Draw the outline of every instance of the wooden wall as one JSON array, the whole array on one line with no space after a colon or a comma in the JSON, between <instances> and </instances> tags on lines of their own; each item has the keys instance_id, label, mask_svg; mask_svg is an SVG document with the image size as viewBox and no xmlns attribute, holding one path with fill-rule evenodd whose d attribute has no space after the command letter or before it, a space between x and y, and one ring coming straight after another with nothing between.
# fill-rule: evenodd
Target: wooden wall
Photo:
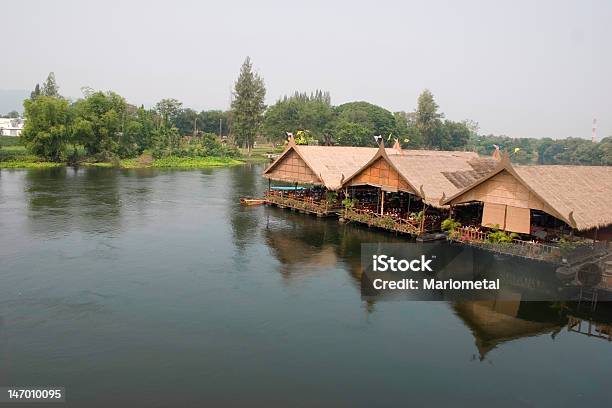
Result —
<instances>
[{"instance_id":1,"label":"wooden wall","mask_svg":"<svg viewBox=\"0 0 612 408\"><path fill-rule=\"evenodd\" d=\"M530 233L530 216L529 209L540 210L554 216L554 211L539 199L524 186L511 174L504 170L495 176L453 200L456 203L475 201L483 202L488 210L483 212L482 225L499 224L501 228L511 232Z\"/></svg>"},{"instance_id":2,"label":"wooden wall","mask_svg":"<svg viewBox=\"0 0 612 408\"><path fill-rule=\"evenodd\" d=\"M458 203L462 202L477 201L514 206L515 207L536 209L547 212L547 206L536 197L525 187L509 173L505 170L486 181L457 198L454 202Z\"/></svg>"},{"instance_id":3,"label":"wooden wall","mask_svg":"<svg viewBox=\"0 0 612 408\"><path fill-rule=\"evenodd\" d=\"M317 184L321 184L319 179L296 152L293 150L283 157L267 175L270 179L292 182Z\"/></svg>"},{"instance_id":4,"label":"wooden wall","mask_svg":"<svg viewBox=\"0 0 612 408\"><path fill-rule=\"evenodd\" d=\"M414 193L413 189L404 181L397 171L395 171L385 159L381 157L354 177L349 184L353 186L358 185L368 185L380 187L388 191L404 191Z\"/></svg>"}]
</instances>

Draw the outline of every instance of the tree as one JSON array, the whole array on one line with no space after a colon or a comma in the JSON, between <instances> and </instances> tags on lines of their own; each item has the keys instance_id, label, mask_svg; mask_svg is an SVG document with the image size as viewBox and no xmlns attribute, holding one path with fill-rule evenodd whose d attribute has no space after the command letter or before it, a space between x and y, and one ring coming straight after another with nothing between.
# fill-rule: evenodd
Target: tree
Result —
<instances>
[{"instance_id":1,"label":"tree","mask_svg":"<svg viewBox=\"0 0 612 408\"><path fill-rule=\"evenodd\" d=\"M161 120L160 125L168 127L176 126L176 122L179 115L182 107L182 103L175 99L163 99L155 105L155 110L160 117Z\"/></svg>"},{"instance_id":2,"label":"tree","mask_svg":"<svg viewBox=\"0 0 612 408\"><path fill-rule=\"evenodd\" d=\"M184 109L181 109L176 116L174 126L176 126L178 130L180 135L191 135L195 134L196 126L199 128L198 118L198 114L195 110L188 108Z\"/></svg>"},{"instance_id":3,"label":"tree","mask_svg":"<svg viewBox=\"0 0 612 408\"><path fill-rule=\"evenodd\" d=\"M75 140L82 144L85 148L88 154L96 154L101 153L105 155L118 154L121 140L128 119L126 109L127 105L124 99L116 93L112 92L105 93L101 92L95 92L88 97L77 101L74 105L76 118L73 127Z\"/></svg>"},{"instance_id":4,"label":"tree","mask_svg":"<svg viewBox=\"0 0 612 408\"><path fill-rule=\"evenodd\" d=\"M343 119L337 122L334 133L334 137L337 144L348 146L365 146L375 144L371 127L365 125L360 123L353 122Z\"/></svg>"},{"instance_id":5,"label":"tree","mask_svg":"<svg viewBox=\"0 0 612 408\"><path fill-rule=\"evenodd\" d=\"M24 129L21 135L27 147L32 153L52 161L60 161L65 145L69 139L71 123L71 114L68 101L58 98L42 95L34 99L27 99L24 101L25 119L26 119Z\"/></svg>"},{"instance_id":6,"label":"tree","mask_svg":"<svg viewBox=\"0 0 612 408\"><path fill-rule=\"evenodd\" d=\"M442 127L441 119L445 116L437 111L439 107L435 100L433 94L427 89L422 92L417 101L416 120L416 126L420 134L423 139L423 143L428 147L436 147L440 148L445 142L446 133Z\"/></svg>"},{"instance_id":7,"label":"tree","mask_svg":"<svg viewBox=\"0 0 612 408\"><path fill-rule=\"evenodd\" d=\"M396 134L396 120L392 113L382 107L371 104L367 102L359 101L361 102L352 102L341 105L336 108L337 119L334 136L339 144L347 144L357 146L372 146L376 145L374 136L378 135L382 135L385 139ZM353 128L357 133L353 136L346 135L347 130Z\"/></svg>"},{"instance_id":8,"label":"tree","mask_svg":"<svg viewBox=\"0 0 612 408\"><path fill-rule=\"evenodd\" d=\"M42 94L41 93L40 85L37 83L34 89L31 93L30 95L30 99L35 99Z\"/></svg>"},{"instance_id":9,"label":"tree","mask_svg":"<svg viewBox=\"0 0 612 408\"><path fill-rule=\"evenodd\" d=\"M59 90L59 88L56 82L54 72L50 72L46 80L43 85L42 90L42 94L46 96L53 97L60 97Z\"/></svg>"},{"instance_id":10,"label":"tree","mask_svg":"<svg viewBox=\"0 0 612 408\"><path fill-rule=\"evenodd\" d=\"M250 151L263 121L263 115L265 108L264 100L266 92L263 80L258 74L253 72L251 60L248 56L242 65L239 76L235 84L234 97L232 104L233 132L238 143L246 147Z\"/></svg>"},{"instance_id":11,"label":"tree","mask_svg":"<svg viewBox=\"0 0 612 408\"><path fill-rule=\"evenodd\" d=\"M442 138L442 143L439 147L446 150L453 150L463 148L467 145L469 140L472 133L466 122L454 122L449 120L445 120L444 124L445 132L445 137Z\"/></svg>"},{"instance_id":12,"label":"tree","mask_svg":"<svg viewBox=\"0 0 612 408\"><path fill-rule=\"evenodd\" d=\"M296 92L291 96L285 96L267 109L263 125L263 132L268 140L273 140L278 141L284 139L286 132L296 133L299 131L306 131L313 137L322 143L333 129L334 117L334 111L331 105L329 93L318 90L309 94Z\"/></svg>"},{"instance_id":13,"label":"tree","mask_svg":"<svg viewBox=\"0 0 612 408\"><path fill-rule=\"evenodd\" d=\"M228 125L229 123L229 112L225 112L220 110L210 110L206 111L203 111L198 114L198 129L205 133L214 133L221 136L220 132L229 133Z\"/></svg>"},{"instance_id":14,"label":"tree","mask_svg":"<svg viewBox=\"0 0 612 408\"><path fill-rule=\"evenodd\" d=\"M19 118L20 115L18 111L14 110L13 110L4 115L5 118L10 118L12 119Z\"/></svg>"}]
</instances>

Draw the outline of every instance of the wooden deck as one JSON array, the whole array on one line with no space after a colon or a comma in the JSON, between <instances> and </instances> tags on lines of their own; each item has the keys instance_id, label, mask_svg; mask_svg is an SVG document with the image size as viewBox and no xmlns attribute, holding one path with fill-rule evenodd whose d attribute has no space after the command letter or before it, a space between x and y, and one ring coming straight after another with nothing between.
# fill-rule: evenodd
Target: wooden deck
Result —
<instances>
[{"instance_id":1,"label":"wooden deck","mask_svg":"<svg viewBox=\"0 0 612 408\"><path fill-rule=\"evenodd\" d=\"M302 213L313 214L321 217L336 216L341 209L341 206L329 204L326 200L321 202L310 199L304 199L293 197L289 197L278 194L275 194L268 192L264 195L265 204L272 205L282 208L288 208Z\"/></svg>"},{"instance_id":2,"label":"wooden deck","mask_svg":"<svg viewBox=\"0 0 612 408\"><path fill-rule=\"evenodd\" d=\"M448 238L449 240L476 247L492 252L553 263L560 263L562 260L561 248L557 246L516 239L506 243L495 243L490 241L489 237L489 233L475 230L468 227L461 227L449 234Z\"/></svg>"},{"instance_id":3,"label":"wooden deck","mask_svg":"<svg viewBox=\"0 0 612 408\"><path fill-rule=\"evenodd\" d=\"M421 232L419 227L418 222L413 223L401 218L385 215L376 214L370 211L355 209L344 210L341 215L347 220L364 224L370 227L375 227L405 234L409 234L415 236L420 235Z\"/></svg>"}]
</instances>

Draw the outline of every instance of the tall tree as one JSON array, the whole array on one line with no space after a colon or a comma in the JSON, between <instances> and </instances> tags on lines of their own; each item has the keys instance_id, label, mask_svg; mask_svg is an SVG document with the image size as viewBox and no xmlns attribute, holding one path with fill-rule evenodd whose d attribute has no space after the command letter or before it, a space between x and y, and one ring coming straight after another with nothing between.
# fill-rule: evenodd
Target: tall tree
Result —
<instances>
[{"instance_id":1,"label":"tall tree","mask_svg":"<svg viewBox=\"0 0 612 408\"><path fill-rule=\"evenodd\" d=\"M31 93L30 95L30 99L35 99L42 94L41 93L40 85L37 83L34 89Z\"/></svg>"},{"instance_id":2,"label":"tall tree","mask_svg":"<svg viewBox=\"0 0 612 408\"><path fill-rule=\"evenodd\" d=\"M181 102L175 99L163 99L155 105L155 110L161 118L161 124L167 127L171 127L176 126L176 122L178 117L181 112L182 104Z\"/></svg>"},{"instance_id":3,"label":"tall tree","mask_svg":"<svg viewBox=\"0 0 612 408\"><path fill-rule=\"evenodd\" d=\"M436 147L440 148L442 146L445 135L441 120L445 116L437 111L439 107L435 100L433 95L430 91L426 89L421 94L418 99L416 114L416 125L425 145L429 147Z\"/></svg>"},{"instance_id":4,"label":"tall tree","mask_svg":"<svg viewBox=\"0 0 612 408\"><path fill-rule=\"evenodd\" d=\"M58 84L57 86L55 77L54 72L50 72L42 88L42 94L46 96L53 97L60 97Z\"/></svg>"},{"instance_id":5,"label":"tall tree","mask_svg":"<svg viewBox=\"0 0 612 408\"><path fill-rule=\"evenodd\" d=\"M232 106L233 132L238 143L246 148L250 151L263 121L263 115L265 108L264 100L266 92L263 79L256 73L254 73L250 57L247 57L242 65L239 76L235 84L234 95Z\"/></svg>"}]
</instances>

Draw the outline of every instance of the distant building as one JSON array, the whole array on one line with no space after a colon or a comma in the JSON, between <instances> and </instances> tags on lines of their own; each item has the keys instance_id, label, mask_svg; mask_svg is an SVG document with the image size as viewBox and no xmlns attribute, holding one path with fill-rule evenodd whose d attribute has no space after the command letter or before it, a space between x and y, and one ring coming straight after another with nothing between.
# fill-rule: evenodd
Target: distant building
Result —
<instances>
[{"instance_id":1,"label":"distant building","mask_svg":"<svg viewBox=\"0 0 612 408\"><path fill-rule=\"evenodd\" d=\"M14 137L20 136L24 126L24 118L0 118L0 136L16 136Z\"/></svg>"}]
</instances>

